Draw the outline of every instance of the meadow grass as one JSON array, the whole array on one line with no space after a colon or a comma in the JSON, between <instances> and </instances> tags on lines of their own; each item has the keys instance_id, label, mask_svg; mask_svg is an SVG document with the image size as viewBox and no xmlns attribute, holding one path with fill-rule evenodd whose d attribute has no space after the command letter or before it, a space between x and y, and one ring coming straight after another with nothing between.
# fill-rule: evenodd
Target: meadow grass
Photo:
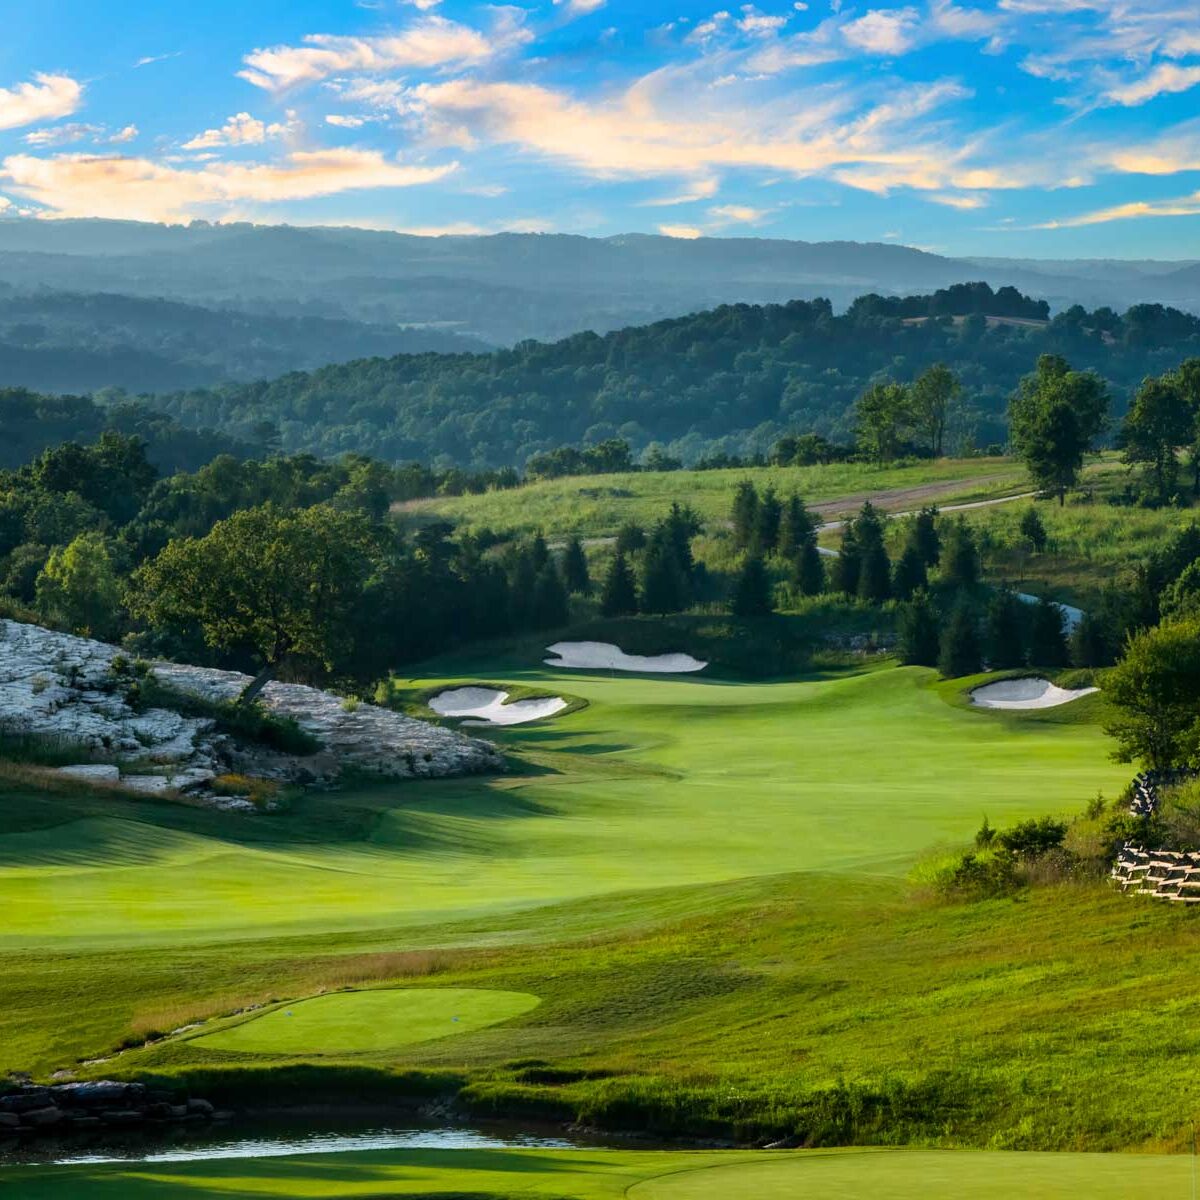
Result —
<instances>
[{"instance_id":1,"label":"meadow grass","mask_svg":"<svg viewBox=\"0 0 1200 1200\"><path fill-rule=\"evenodd\" d=\"M837 501L852 510L870 494L931 487L941 502L967 501L1008 494L1027 487L1025 469L1014 460L997 458L927 460L890 466L856 463L803 467L760 467L699 471L655 472L575 477L533 482L519 488L458 497L440 497L401 504L397 512L413 520L443 518L467 528L545 532L548 537L599 537L612 535L628 520L650 526L676 501L689 504L709 524L727 519L737 484L750 478L760 490L773 486L782 497L796 491L809 505Z\"/></svg>"}]
</instances>

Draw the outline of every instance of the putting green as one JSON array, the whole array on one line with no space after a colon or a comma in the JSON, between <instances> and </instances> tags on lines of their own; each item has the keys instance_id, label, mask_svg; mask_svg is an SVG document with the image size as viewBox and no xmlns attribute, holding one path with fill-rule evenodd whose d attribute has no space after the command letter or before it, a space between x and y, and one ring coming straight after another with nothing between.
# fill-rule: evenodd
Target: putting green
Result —
<instances>
[{"instance_id":1,"label":"putting green","mask_svg":"<svg viewBox=\"0 0 1200 1200\"><path fill-rule=\"evenodd\" d=\"M274 1055L375 1052L471 1032L506 1021L536 1008L540 998L527 993L483 989L433 988L425 989L379 989L323 995L285 1005L237 1025L192 1039L194 1044L208 1049Z\"/></svg>"},{"instance_id":2,"label":"putting green","mask_svg":"<svg viewBox=\"0 0 1200 1200\"><path fill-rule=\"evenodd\" d=\"M75 1200L158 1200L188 1197L400 1197L405 1196L552 1197L556 1200L750 1200L858 1200L866 1195L876 1200L1009 1200L1017 1196L1034 1200L1125 1200L1129 1196L1186 1197L1190 1191L1192 1163L1185 1157L1126 1155L877 1150L790 1152L703 1152L476 1150L366 1152L210 1162L19 1168L0 1174L0 1183L25 1200L70 1196Z\"/></svg>"}]
</instances>

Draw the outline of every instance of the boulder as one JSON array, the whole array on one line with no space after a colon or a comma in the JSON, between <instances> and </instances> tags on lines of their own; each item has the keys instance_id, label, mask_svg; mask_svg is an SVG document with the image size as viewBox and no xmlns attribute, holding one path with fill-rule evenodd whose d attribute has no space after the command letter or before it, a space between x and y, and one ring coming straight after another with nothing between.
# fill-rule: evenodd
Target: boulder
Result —
<instances>
[{"instance_id":1,"label":"boulder","mask_svg":"<svg viewBox=\"0 0 1200 1200\"><path fill-rule=\"evenodd\" d=\"M64 1119L64 1114L58 1107L51 1106L26 1111L22 1113L20 1119L23 1125L33 1128L45 1128L56 1125Z\"/></svg>"}]
</instances>

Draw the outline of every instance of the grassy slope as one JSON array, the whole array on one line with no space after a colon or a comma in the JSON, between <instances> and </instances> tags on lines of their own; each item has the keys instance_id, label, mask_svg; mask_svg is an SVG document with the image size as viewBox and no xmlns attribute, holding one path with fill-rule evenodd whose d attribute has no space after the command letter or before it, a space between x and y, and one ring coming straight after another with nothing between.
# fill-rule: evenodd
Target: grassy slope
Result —
<instances>
[{"instance_id":1,"label":"grassy slope","mask_svg":"<svg viewBox=\"0 0 1200 1200\"><path fill-rule=\"evenodd\" d=\"M583 1200L724 1200L732 1195L774 1200L817 1195L833 1200L854 1200L867 1194L880 1200L953 1200L968 1195L983 1200L1007 1200L1015 1194L1035 1200L1065 1200L1084 1195L1097 1200L1120 1200L1133 1194L1187 1195L1191 1166L1184 1158L1140 1157L1115 1161L1098 1155L1030 1155L857 1151L754 1154L515 1151L406 1151L208 1163L27 1169L13 1174L23 1200L69 1195L94 1200L157 1200L167 1197L344 1197L417 1196L485 1200L520 1196Z\"/></svg>"},{"instance_id":2,"label":"grassy slope","mask_svg":"<svg viewBox=\"0 0 1200 1200\"><path fill-rule=\"evenodd\" d=\"M868 464L833 464L828 466L641 473L577 477L537 482L514 490L411 502L400 507L408 515L448 518L469 527L534 530L541 527L549 537L573 534L590 537L614 534L623 522L634 520L647 525L662 516L673 501L686 501L708 522L726 519L737 483L751 477L761 489L773 485L782 496L796 490L810 505L836 501L852 510L868 494L932 487L939 502L966 501L1021 491L1027 482L1024 469L1011 459L980 459L924 461L902 466L879 467ZM908 508L909 501L900 497L897 502Z\"/></svg>"}]
</instances>

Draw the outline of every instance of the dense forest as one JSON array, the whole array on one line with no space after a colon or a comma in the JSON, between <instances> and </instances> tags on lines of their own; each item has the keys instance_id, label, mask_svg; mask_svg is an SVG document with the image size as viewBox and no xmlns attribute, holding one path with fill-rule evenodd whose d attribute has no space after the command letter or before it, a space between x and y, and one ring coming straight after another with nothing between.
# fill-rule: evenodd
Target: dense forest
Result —
<instances>
[{"instance_id":1,"label":"dense forest","mask_svg":"<svg viewBox=\"0 0 1200 1200\"><path fill-rule=\"evenodd\" d=\"M356 358L403 353L478 351L488 348L484 342L436 329L409 328L315 315L278 315L229 307L213 309L169 301L105 293L19 292L0 284L0 383L51 392L81 392L113 387L135 392L158 392L264 378Z\"/></svg>"},{"instance_id":2,"label":"dense forest","mask_svg":"<svg viewBox=\"0 0 1200 1200\"><path fill-rule=\"evenodd\" d=\"M825 300L758 306L734 305L608 334L581 333L554 344L528 342L492 354L422 355L367 359L252 384L179 392L147 401L187 427L215 429L241 439L260 440L266 430L282 450L330 456L353 451L394 463L417 459L442 467L492 468L522 465L532 456L568 443L592 444L616 437L628 441L636 454L664 453L690 464L703 457L764 454L784 433L815 433L842 444L853 439L855 400L871 385L887 378L909 383L934 363L945 363L962 384L962 401L945 442L948 453L1007 442L1006 405L1015 387L1043 354L1062 355L1080 370L1094 370L1106 381L1119 416L1144 377L1163 373L1200 351L1200 318L1159 305L1136 305L1124 313L1075 307L1047 320L1045 306L1008 290L974 284L902 300L872 295L860 298L841 316Z\"/></svg>"}]
</instances>

